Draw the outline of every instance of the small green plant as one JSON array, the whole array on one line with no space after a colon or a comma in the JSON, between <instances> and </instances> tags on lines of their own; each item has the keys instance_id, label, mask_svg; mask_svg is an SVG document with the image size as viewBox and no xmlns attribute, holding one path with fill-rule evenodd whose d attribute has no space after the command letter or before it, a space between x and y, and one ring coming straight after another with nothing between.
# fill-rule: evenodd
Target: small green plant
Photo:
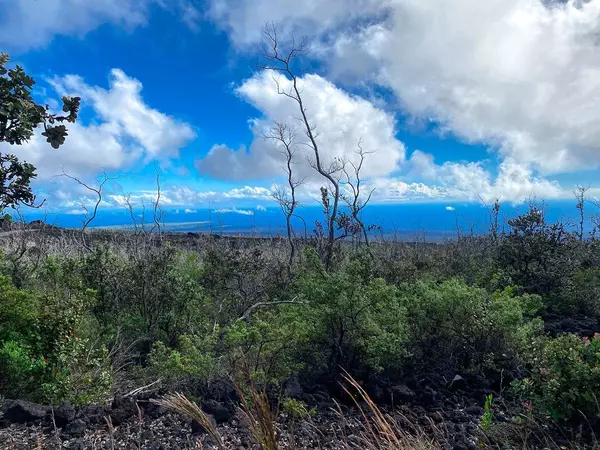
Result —
<instances>
[{"instance_id":1,"label":"small green plant","mask_svg":"<svg viewBox=\"0 0 600 450\"><path fill-rule=\"evenodd\" d=\"M480 425L483 430L487 432L492 422L493 415L492 411L493 399L493 395L489 393L486 397L484 405L484 412L480 418Z\"/></svg>"},{"instance_id":2,"label":"small green plant","mask_svg":"<svg viewBox=\"0 0 600 450\"><path fill-rule=\"evenodd\" d=\"M210 351L210 344L209 339L205 339L192 335L182 335L179 340L177 349L173 349L167 346L161 341L155 342L148 357L150 371L155 375L162 378L166 383L175 386L181 381L187 381L200 382L208 380L209 377L215 363Z\"/></svg>"},{"instance_id":3,"label":"small green plant","mask_svg":"<svg viewBox=\"0 0 600 450\"><path fill-rule=\"evenodd\" d=\"M573 334L565 334L556 338L544 337L534 340L529 349L530 373L528 377L514 382L513 387L529 407L534 408L539 413L545 416L549 416L556 421L569 418L578 412L586 416L593 417L600 414L598 404L600 388L600 334L596 333L592 339L579 337Z\"/></svg>"},{"instance_id":4,"label":"small green plant","mask_svg":"<svg viewBox=\"0 0 600 450\"><path fill-rule=\"evenodd\" d=\"M290 419L293 420L301 419L313 416L317 411L313 408L309 409L307 405L303 402L292 398L285 398L282 403L283 411L284 412L289 415Z\"/></svg>"},{"instance_id":5,"label":"small green plant","mask_svg":"<svg viewBox=\"0 0 600 450\"><path fill-rule=\"evenodd\" d=\"M309 409L304 402L291 398L285 398L282 403L283 412L289 417L289 427L292 438L291 439L292 448L295 448L295 425L297 421L309 419L316 414L316 410L313 408Z\"/></svg>"}]
</instances>

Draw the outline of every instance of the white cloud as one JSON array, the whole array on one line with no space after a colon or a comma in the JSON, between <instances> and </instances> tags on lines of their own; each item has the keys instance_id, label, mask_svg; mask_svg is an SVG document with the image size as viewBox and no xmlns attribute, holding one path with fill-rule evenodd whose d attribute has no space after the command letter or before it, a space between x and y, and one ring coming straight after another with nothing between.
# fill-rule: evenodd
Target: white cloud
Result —
<instances>
[{"instance_id":1,"label":"white cloud","mask_svg":"<svg viewBox=\"0 0 600 450\"><path fill-rule=\"evenodd\" d=\"M600 61L598 57L600 25L600 0L574 1L508 0L403 0L308 2L289 4L275 0L238 1L234 0L214 0L212 17L229 32L234 43L243 46L260 40L260 25L266 21L283 22L282 34L294 27L310 34L315 55L323 60L333 78L371 83L391 89L408 115L423 120L437 123L441 132L452 133L469 142L486 144L499 155L500 164L495 182L476 164L445 167L463 185L456 187L463 191L473 170L475 175L470 187L519 199L529 190L552 196L558 195L556 184L540 176L600 168ZM431 166L414 156L413 165ZM420 171L424 177L435 178L436 173Z\"/></svg>"},{"instance_id":2,"label":"white cloud","mask_svg":"<svg viewBox=\"0 0 600 450\"><path fill-rule=\"evenodd\" d=\"M394 12L386 22L372 25L371 32L363 31L351 36L352 44L376 58L382 70L374 78L392 88L409 114L439 120L442 128L472 142L483 142L497 148L504 157L511 158L520 164L528 164L547 173L556 173L600 167L600 61L597 57L598 45L597 36L600 31L600 1L555 3L549 6L538 0L456 0L441 2L434 0L390 1ZM331 51L337 56L333 64L343 64L344 70L352 70L351 59L345 57L334 44ZM339 40L349 39L345 34Z\"/></svg>"},{"instance_id":3,"label":"white cloud","mask_svg":"<svg viewBox=\"0 0 600 450\"><path fill-rule=\"evenodd\" d=\"M389 175L404 161L405 151L404 145L395 138L395 118L362 98L349 95L319 75L308 74L298 80L310 121L316 128L318 135L317 139L324 166L328 165L335 157L356 160L355 151L361 139L364 150L376 150L376 153L368 155L362 175L366 177ZM251 121L250 125L254 139L249 149L232 150L223 145L215 145L204 159L197 161L197 166L201 173L220 178L237 180L250 179L263 179L284 174L284 156L274 141L264 139L275 121L287 123L298 129L297 138L296 169L298 176L322 180L308 162L313 156L309 148L301 143L307 143L298 120L294 119L299 114L297 104L289 98L277 93L276 83L273 79L274 73L264 71L245 81L237 90L239 95L262 112L264 116ZM291 88L291 81L284 77L278 77L281 90Z\"/></svg>"},{"instance_id":4,"label":"white cloud","mask_svg":"<svg viewBox=\"0 0 600 450\"><path fill-rule=\"evenodd\" d=\"M187 207L184 211L186 213L196 212L198 206L207 206L211 203L217 204L226 202L230 203L234 201L247 202L251 200L272 200L270 196L270 189L264 187L254 186L246 186L242 188L236 188L224 191L202 191L191 188L187 186L172 186L161 189L160 203L162 206L175 207ZM153 204L156 200L158 193L154 190L137 190L128 195L120 193L111 193L106 196L107 206L114 207L125 207L128 197L130 204L134 207L141 207L142 204L149 205ZM64 207L67 203L71 201L71 197L66 192L61 198L57 198L59 204ZM260 210L259 206L255 209Z\"/></svg>"},{"instance_id":5,"label":"white cloud","mask_svg":"<svg viewBox=\"0 0 600 450\"><path fill-rule=\"evenodd\" d=\"M487 202L493 201L497 198L504 200L519 203L532 196L542 197L548 199L564 197L564 192L558 183L534 175L533 171L525 164L520 163L511 158L506 159L500 163L495 179L489 172L482 167L482 163L478 162L461 163L455 162L446 162L441 165L436 165L432 156L416 150L411 156L410 161L414 164L410 174L434 181L448 189L449 195L472 200L482 199Z\"/></svg>"},{"instance_id":6,"label":"white cloud","mask_svg":"<svg viewBox=\"0 0 600 450\"><path fill-rule=\"evenodd\" d=\"M198 211L195 209L186 208L184 211L184 213L188 214L195 213Z\"/></svg>"},{"instance_id":7,"label":"white cloud","mask_svg":"<svg viewBox=\"0 0 600 450\"><path fill-rule=\"evenodd\" d=\"M267 208L262 205L257 205L255 209L258 211L265 212L267 211Z\"/></svg>"},{"instance_id":8,"label":"white cloud","mask_svg":"<svg viewBox=\"0 0 600 450\"><path fill-rule=\"evenodd\" d=\"M196 29L200 14L189 0L171 0L167 2L160 0L46 0L0 0L0 47L11 49L28 49L46 46L56 35L81 37L105 23L113 24L130 29L147 23L152 6L157 5L177 13L185 24L192 29Z\"/></svg>"},{"instance_id":9,"label":"white cloud","mask_svg":"<svg viewBox=\"0 0 600 450\"><path fill-rule=\"evenodd\" d=\"M138 142L146 152L149 159L159 156L173 156L195 136L193 129L187 124L179 122L171 117L152 108L145 104L141 96L142 82L127 76L121 69L112 69L110 73L110 85L108 90L95 86L88 86L80 76L68 75L62 78L54 78L53 83L58 93L69 95L81 95L83 103L88 100L100 119L115 126L119 131Z\"/></svg>"},{"instance_id":10,"label":"white cloud","mask_svg":"<svg viewBox=\"0 0 600 450\"><path fill-rule=\"evenodd\" d=\"M96 115L95 121L85 124L80 121L74 124L68 124L68 134L65 144L57 150L52 149L38 133L28 142L19 146L11 146L6 143L0 143L0 150L12 152L37 167L40 178L47 178L61 173L63 167L66 172L76 176L85 176L102 170L111 171L126 168L143 157L145 163L152 159L173 157L177 155L179 149L183 147L195 137L195 133L190 126L146 105L141 96L142 85L138 80L128 77L122 70L112 69L110 76L109 89L87 85L81 77L73 75L53 79L52 83L59 94L77 95L82 97L82 108L91 108Z\"/></svg>"},{"instance_id":11,"label":"white cloud","mask_svg":"<svg viewBox=\"0 0 600 450\"><path fill-rule=\"evenodd\" d=\"M280 26L282 35L294 29L300 35L310 32L325 33L340 29L345 25L350 25L370 15L380 15L385 13L388 7L388 0L345 0L313 1L275 0L266 1L256 0L252 1L244 0L210 0L209 16L228 32L234 44L241 47L254 45L261 37L261 31L265 23L275 23Z\"/></svg>"},{"instance_id":12,"label":"white cloud","mask_svg":"<svg viewBox=\"0 0 600 450\"><path fill-rule=\"evenodd\" d=\"M446 205L445 210L450 211L455 211L455 208L451 206L447 206Z\"/></svg>"},{"instance_id":13,"label":"white cloud","mask_svg":"<svg viewBox=\"0 0 600 450\"><path fill-rule=\"evenodd\" d=\"M226 198L252 198L270 200L271 198L271 189L263 187L251 186L245 186L241 188L234 188L228 191L223 194Z\"/></svg>"},{"instance_id":14,"label":"white cloud","mask_svg":"<svg viewBox=\"0 0 600 450\"><path fill-rule=\"evenodd\" d=\"M250 210L241 209L235 208L221 208L223 209L218 209L214 212L221 213L233 213L237 214L250 216L254 215L254 211Z\"/></svg>"}]
</instances>

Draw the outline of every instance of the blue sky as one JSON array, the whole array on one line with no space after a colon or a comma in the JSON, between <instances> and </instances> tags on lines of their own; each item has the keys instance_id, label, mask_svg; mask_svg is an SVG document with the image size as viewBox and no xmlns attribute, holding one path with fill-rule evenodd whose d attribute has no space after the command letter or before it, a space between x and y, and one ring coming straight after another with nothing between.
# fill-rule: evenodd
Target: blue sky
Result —
<instances>
[{"instance_id":1,"label":"blue sky","mask_svg":"<svg viewBox=\"0 0 600 450\"><path fill-rule=\"evenodd\" d=\"M127 195L136 208L156 197L155 168L160 167L163 208L192 212L211 207L235 212L275 206L270 193L285 180L279 148L261 136L276 120L298 126L296 104L277 93L272 74L256 69L264 23L277 23L284 43L291 34L306 36L311 51L299 63L305 70L300 80L311 123L317 128L323 157L353 160L358 142L376 152L368 157L363 171L368 188L374 188L374 204L477 204L498 198L514 206L535 195L554 202L569 199L576 184L589 185L592 198L600 196L600 61L597 34L600 30L600 0L561 2L520 0L331 0L327 2L301 2L286 0L0 0L0 48L37 80L36 98L56 109L61 94L82 96L81 121L71 127L66 145L54 151L38 136L19 148L0 143L0 151L11 151L39 168L35 187L49 212L80 215L95 199L72 180L57 176L63 170L93 186L100 171L115 179L105 184L103 211L122 210ZM306 180L299 193L303 204L312 205L324 181L310 166L300 133L295 172Z\"/></svg>"}]
</instances>

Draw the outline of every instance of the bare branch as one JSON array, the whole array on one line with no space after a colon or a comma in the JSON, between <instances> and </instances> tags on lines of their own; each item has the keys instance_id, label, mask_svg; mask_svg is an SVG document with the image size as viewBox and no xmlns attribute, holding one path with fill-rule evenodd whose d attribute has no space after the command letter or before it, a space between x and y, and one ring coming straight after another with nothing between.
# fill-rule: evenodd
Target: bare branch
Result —
<instances>
[{"instance_id":1,"label":"bare branch","mask_svg":"<svg viewBox=\"0 0 600 450\"><path fill-rule=\"evenodd\" d=\"M162 231L161 224L163 217L162 210L160 205L161 195L161 188L160 179L161 173L158 165L155 161L154 165L156 174L156 180L157 194L153 203L153 220L154 224L150 232L158 231L159 239L162 237Z\"/></svg>"},{"instance_id":2,"label":"bare branch","mask_svg":"<svg viewBox=\"0 0 600 450\"><path fill-rule=\"evenodd\" d=\"M336 163L326 168L323 165L315 131L315 126L310 122L298 83L298 77L292 66L294 60L307 51L306 41L302 40L298 45L293 35L289 50L283 51L280 47L280 39L278 35L277 27L273 24L267 24L264 29L264 34L268 48L262 51L262 55L269 63L258 66L264 70L269 70L283 74L291 80L291 87L289 92L283 90L277 79L276 82L277 92L295 101L300 113L302 126L309 142L308 146L312 149L314 160L312 166L330 183L333 189L333 204L328 214L327 220L328 224L327 241L325 256L326 269L330 267L335 239L335 225L338 212L340 196L340 183L334 174L342 168Z\"/></svg>"},{"instance_id":3,"label":"bare branch","mask_svg":"<svg viewBox=\"0 0 600 450\"><path fill-rule=\"evenodd\" d=\"M86 231L90 224L94 221L97 216L98 210L103 198L103 190L106 183L119 178L119 176L112 177L108 177L105 172L101 172L98 176L100 180L99 181L98 187L94 188L85 183L78 178L67 174L63 169L61 175L74 181L92 193L97 197L91 215L86 205L82 203L81 206L85 213L84 217L82 220L82 226L80 230L81 244L86 250L91 251L91 247L87 244L85 236Z\"/></svg>"},{"instance_id":4,"label":"bare branch","mask_svg":"<svg viewBox=\"0 0 600 450\"><path fill-rule=\"evenodd\" d=\"M291 218L295 216L295 210L299 204L296 198L296 189L303 183L304 179L299 180L294 177L293 170L295 150L294 144L294 140L296 136L296 131L285 124L280 122L275 122L274 126L269 133L265 134L265 138L273 140L280 144L286 163L288 190L282 189L277 189L272 196L279 204L286 218L286 228L290 250L289 263L288 267L290 271L293 263L296 250L294 242L294 236Z\"/></svg>"},{"instance_id":5,"label":"bare branch","mask_svg":"<svg viewBox=\"0 0 600 450\"><path fill-rule=\"evenodd\" d=\"M248 321L252 313L255 309L273 306L283 304L306 304L306 302L294 299L292 300L287 300L267 302L259 302L254 304L248 308L246 310L241 317L236 320L240 321Z\"/></svg>"}]
</instances>

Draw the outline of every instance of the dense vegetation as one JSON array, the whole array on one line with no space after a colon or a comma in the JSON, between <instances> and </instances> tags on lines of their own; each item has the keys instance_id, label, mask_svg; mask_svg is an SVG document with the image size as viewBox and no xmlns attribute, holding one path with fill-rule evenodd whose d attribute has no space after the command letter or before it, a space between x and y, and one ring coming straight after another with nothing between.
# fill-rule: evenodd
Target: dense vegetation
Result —
<instances>
[{"instance_id":1,"label":"dense vegetation","mask_svg":"<svg viewBox=\"0 0 600 450\"><path fill-rule=\"evenodd\" d=\"M495 423L492 405L500 404L514 426L530 427L531 423L556 424L578 431L578 439L593 439L592 431L600 422L600 241L596 231L584 232L585 190L578 191L576 206L581 215L581 224L547 223L542 205L532 203L525 213L499 226L500 203L490 208L490 231L485 235L457 233L457 239L438 245L421 240L402 242L373 236L375 229L362 221L362 212L372 195L361 190L361 167L368 153L359 148L357 163L336 160L330 167L321 166L318 143L295 83L287 95L298 104L316 169L328 187L321 188L323 220L315 224L312 236L296 238L290 220L297 217L295 189L300 185L293 173L295 132L278 123L269 137L278 141L287 154L289 186L274 194L288 222L287 238L237 239L214 236L173 236L162 232L157 197L153 227L136 224L134 231L105 233L86 230L94 216L87 218L81 233L43 226L33 234L28 226L16 226L3 238L0 259L0 395L50 404L102 402L119 392L160 380L161 387L199 397L223 380L237 384L247 382L272 394L293 379L309 390L311 386L325 386L329 396L344 397L340 384L347 372L366 387L366 394L382 404L396 404L398 399L429 404L454 385L469 383L469 392L483 408L481 430L492 435ZM0 140L18 145L29 138L40 123L53 148L63 144L67 128L54 122L75 121L80 99L63 98L66 117L52 115L30 98L33 82L20 68L6 69L8 58L0 55ZM34 168L10 155L0 157L0 208L35 202L30 186ZM290 62L297 49L287 58L279 53L276 33L270 32L274 53L266 53L269 64L296 81ZM307 409L286 390L272 400L294 411ZM262 398L253 390L255 405ZM95 189L100 204L103 193Z\"/></svg>"},{"instance_id":2,"label":"dense vegetation","mask_svg":"<svg viewBox=\"0 0 600 450\"><path fill-rule=\"evenodd\" d=\"M429 373L449 381L458 375L517 405L523 402L541 420L596 423L599 414L597 396L600 391L600 337L597 322L600 315L600 241L593 235L583 241L561 224L547 224L540 209L532 207L528 212L508 222L507 231L485 236L470 235L442 244L372 242L369 247L337 244L331 269L326 270L314 240L295 242L300 251L289 267L289 248L283 239L245 239L187 236L177 239L154 232L92 233L92 252L71 240L67 232L47 231L38 235L36 244L19 253L22 237L13 236L5 245L0 282L0 391L3 396L56 404L66 400L77 404L103 401L126 381L141 385L160 378L166 387L201 396L208 383L250 372L255 383L272 386L297 375L305 386L317 383L333 386L345 371L371 386L390 386ZM564 324L575 325L576 334L561 332ZM385 393L379 394L378 401L390 402Z\"/></svg>"}]
</instances>

